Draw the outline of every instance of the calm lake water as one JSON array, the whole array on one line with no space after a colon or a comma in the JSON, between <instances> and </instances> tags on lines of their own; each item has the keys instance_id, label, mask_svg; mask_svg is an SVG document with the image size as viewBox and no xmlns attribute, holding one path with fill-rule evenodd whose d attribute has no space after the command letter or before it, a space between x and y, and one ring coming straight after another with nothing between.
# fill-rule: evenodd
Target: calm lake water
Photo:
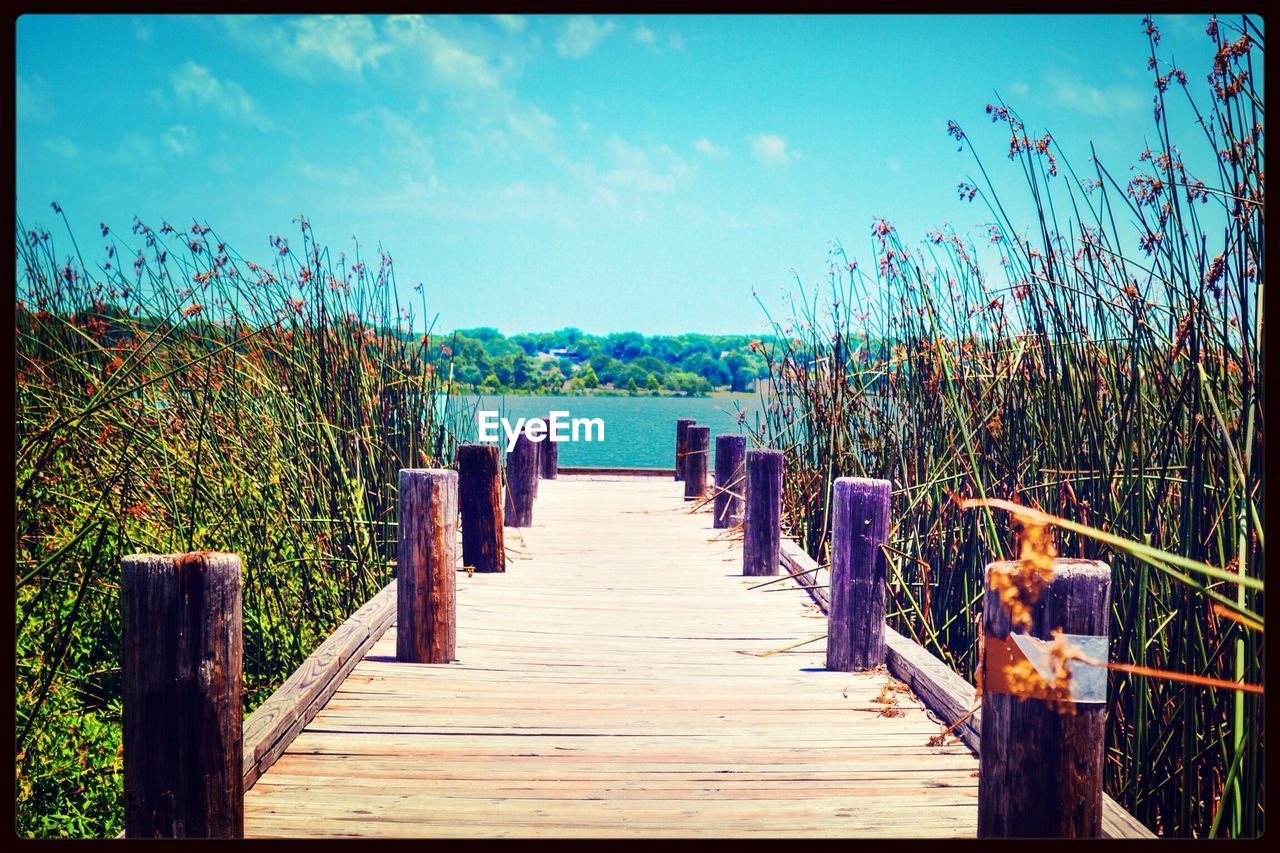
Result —
<instances>
[{"instance_id":1,"label":"calm lake water","mask_svg":"<svg viewBox=\"0 0 1280 853\"><path fill-rule=\"evenodd\" d=\"M601 418L605 424L604 441L561 442L559 448L559 464L566 466L669 467L674 465L675 421L679 418L695 418L699 424L711 427L711 449L718 434L746 434L746 425L739 422L740 413L746 416L746 424L754 425L761 408L760 397L750 394L728 396L679 398L675 397L512 396L460 396L449 400L450 410L466 413L467 433L460 438L465 441L475 441L477 426L473 410L477 407L498 412L514 425L517 417L546 417L551 410L568 411L571 418Z\"/></svg>"}]
</instances>

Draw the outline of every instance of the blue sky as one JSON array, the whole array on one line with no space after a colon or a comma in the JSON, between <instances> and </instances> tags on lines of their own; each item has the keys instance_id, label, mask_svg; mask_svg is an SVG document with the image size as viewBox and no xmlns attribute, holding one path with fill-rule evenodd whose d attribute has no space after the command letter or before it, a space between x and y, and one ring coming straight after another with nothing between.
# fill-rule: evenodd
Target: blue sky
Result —
<instances>
[{"instance_id":1,"label":"blue sky","mask_svg":"<svg viewBox=\"0 0 1280 853\"><path fill-rule=\"evenodd\" d=\"M1140 16L596 16L410 17L24 16L17 27L17 210L26 223L43 222L59 235L49 204L60 202L84 247L102 221L125 233L135 214L150 224L208 222L247 259L269 257L268 235L298 236L292 220L304 212L321 240L337 250L381 244L393 256L401 289L423 282L440 330L490 324L508 333L576 326L592 332L760 332L767 327L753 290L772 310L797 275L808 283L824 279L829 242L838 238L852 254L870 258L870 224L883 215L913 240L944 223L977 230L987 218L982 208L958 201L955 185L977 169L945 131L952 118L966 129L1006 197L1017 198L1019 178L1006 158L1008 133L989 123L983 109L999 92L1034 130L1049 129L1073 160L1084 163L1092 140L1104 162L1124 173L1151 134L1151 80ZM1201 81L1212 54L1201 17L1160 16L1164 50Z\"/></svg>"}]
</instances>

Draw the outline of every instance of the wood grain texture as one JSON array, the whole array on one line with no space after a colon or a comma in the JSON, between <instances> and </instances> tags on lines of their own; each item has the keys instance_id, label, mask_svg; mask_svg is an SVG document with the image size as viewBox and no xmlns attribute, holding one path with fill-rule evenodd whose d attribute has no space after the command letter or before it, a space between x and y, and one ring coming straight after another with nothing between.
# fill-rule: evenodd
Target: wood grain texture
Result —
<instances>
[{"instance_id":1,"label":"wood grain texture","mask_svg":"<svg viewBox=\"0 0 1280 853\"><path fill-rule=\"evenodd\" d=\"M504 510L504 525L511 527L529 527L533 522L534 500L538 478L536 447L525 432L521 432L517 437L513 448L506 456L506 480Z\"/></svg>"},{"instance_id":2,"label":"wood grain texture","mask_svg":"<svg viewBox=\"0 0 1280 853\"><path fill-rule=\"evenodd\" d=\"M881 546L887 541L891 484L886 480L841 477L836 479L832 494L830 601L827 647L827 666L838 671L854 671L885 664L885 643L884 639L887 562Z\"/></svg>"},{"instance_id":3,"label":"wood grain texture","mask_svg":"<svg viewBox=\"0 0 1280 853\"><path fill-rule=\"evenodd\" d=\"M130 838L238 838L244 833L242 746L242 587L240 558L229 553L201 552L181 555L134 555L123 558L121 575L123 752L125 835Z\"/></svg>"},{"instance_id":4,"label":"wood grain texture","mask_svg":"<svg viewBox=\"0 0 1280 853\"><path fill-rule=\"evenodd\" d=\"M916 695L977 755L980 749L982 720L975 688L937 657L914 641L886 626L885 633L888 669L910 686ZM782 562L786 574L798 574L796 581L805 587L815 604L825 613L828 609L828 595L818 579L820 570L816 562L796 543L784 539L781 550ZM1155 838L1155 834L1109 795L1103 794L1101 827L1103 838Z\"/></svg>"},{"instance_id":5,"label":"wood grain texture","mask_svg":"<svg viewBox=\"0 0 1280 853\"><path fill-rule=\"evenodd\" d=\"M541 465L541 477L545 479L555 479L558 477L559 469L558 455L559 443L547 440L544 443L542 450Z\"/></svg>"},{"instance_id":6,"label":"wood grain texture","mask_svg":"<svg viewBox=\"0 0 1280 853\"><path fill-rule=\"evenodd\" d=\"M687 451L687 428L697 422L693 418L681 418L676 421L675 451L674 464L674 479L681 482L684 478L685 464L685 458Z\"/></svg>"},{"instance_id":7,"label":"wood grain texture","mask_svg":"<svg viewBox=\"0 0 1280 853\"><path fill-rule=\"evenodd\" d=\"M689 425L686 431L686 452L684 464L684 500L689 501L701 500L706 497L710 432L709 426Z\"/></svg>"},{"instance_id":8,"label":"wood grain texture","mask_svg":"<svg viewBox=\"0 0 1280 853\"><path fill-rule=\"evenodd\" d=\"M544 450L547 443L545 439L537 441L531 440L531 444L533 457L532 461L531 484L533 497L536 499L539 493L541 474L543 463Z\"/></svg>"},{"instance_id":9,"label":"wood grain texture","mask_svg":"<svg viewBox=\"0 0 1280 853\"><path fill-rule=\"evenodd\" d=\"M478 572L505 572L506 566L503 526L502 474L499 449L495 444L465 444L459 446L457 452L459 507L461 517L463 562Z\"/></svg>"},{"instance_id":10,"label":"wood grain texture","mask_svg":"<svg viewBox=\"0 0 1280 853\"><path fill-rule=\"evenodd\" d=\"M458 473L452 470L430 469L401 469L400 475L397 565L397 660L409 663L448 663L455 658L456 628L456 590L458 519Z\"/></svg>"},{"instance_id":11,"label":"wood grain texture","mask_svg":"<svg viewBox=\"0 0 1280 853\"><path fill-rule=\"evenodd\" d=\"M1106 714L1106 703L1074 705L1072 714L1052 707L1045 701L986 690L982 694L983 729L981 743L979 836L998 838L1097 838L1102 834L1102 793ZM1109 630L1111 572L1106 562L1058 559L1054 561L1052 578L1031 610L1033 623L1026 630L1011 624L1010 613L991 581L993 573L1013 569L1014 563L995 563L988 566L983 618L986 634L1001 639L1016 631L1049 641L1055 629L1071 634L1107 636Z\"/></svg>"},{"instance_id":12,"label":"wood grain texture","mask_svg":"<svg viewBox=\"0 0 1280 853\"><path fill-rule=\"evenodd\" d=\"M674 468L643 468L599 466L560 466L559 470L561 475L608 475L618 477L663 477L670 480L674 475Z\"/></svg>"},{"instance_id":13,"label":"wood grain texture","mask_svg":"<svg viewBox=\"0 0 1280 853\"><path fill-rule=\"evenodd\" d=\"M743 531L743 574L747 576L770 576L778 574L779 560L783 455L781 451L770 449L746 450L745 463L748 483Z\"/></svg>"},{"instance_id":14,"label":"wood grain texture","mask_svg":"<svg viewBox=\"0 0 1280 853\"><path fill-rule=\"evenodd\" d=\"M394 580L335 630L272 695L245 720L243 725L244 747L244 784L246 791L278 759L295 737L324 705L363 656L394 622L397 602L396 582Z\"/></svg>"},{"instance_id":15,"label":"wood grain texture","mask_svg":"<svg viewBox=\"0 0 1280 853\"><path fill-rule=\"evenodd\" d=\"M938 726L911 695L900 695L892 717L877 700L888 681L884 672L826 672L821 642L760 656L821 634L824 621L790 580L767 588L790 591L771 595L740 576L741 542L716 538L709 511L689 512L680 483L645 477L564 477L543 484L539 524L521 530L521 554L507 574L458 576L458 661L446 668L396 663L394 627L370 649L322 709L246 796L247 828L251 836L366 837L750 837L801 836L924 837L973 836L976 831L976 759L964 746L929 747Z\"/></svg>"},{"instance_id":16,"label":"wood grain texture","mask_svg":"<svg viewBox=\"0 0 1280 853\"><path fill-rule=\"evenodd\" d=\"M745 468L744 464L746 439L742 435L723 434L716 437L714 476L713 527L718 528L727 528L741 525L743 512L745 484Z\"/></svg>"}]
</instances>

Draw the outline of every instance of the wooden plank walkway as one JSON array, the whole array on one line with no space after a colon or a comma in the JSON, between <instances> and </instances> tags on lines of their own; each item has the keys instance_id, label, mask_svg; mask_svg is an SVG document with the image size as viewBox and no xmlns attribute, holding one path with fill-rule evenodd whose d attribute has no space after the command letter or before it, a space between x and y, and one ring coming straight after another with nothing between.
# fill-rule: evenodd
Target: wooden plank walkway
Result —
<instances>
[{"instance_id":1,"label":"wooden plank walkway","mask_svg":"<svg viewBox=\"0 0 1280 853\"><path fill-rule=\"evenodd\" d=\"M446 666L396 663L394 627L372 646L324 707L245 796L245 827L248 836L570 837L575 836L844 836L911 837L973 836L976 830L977 759L965 746L928 746L940 727L911 695L899 695L891 713L874 700L893 682L886 673L836 673L823 670L824 641L765 657L753 656L822 634L826 624L807 595L787 580L755 591L741 574L740 543L715 539L708 512L689 513L679 484L665 478L581 477L541 482L534 527L506 532L515 558L505 575L458 575L457 662Z\"/></svg>"}]
</instances>

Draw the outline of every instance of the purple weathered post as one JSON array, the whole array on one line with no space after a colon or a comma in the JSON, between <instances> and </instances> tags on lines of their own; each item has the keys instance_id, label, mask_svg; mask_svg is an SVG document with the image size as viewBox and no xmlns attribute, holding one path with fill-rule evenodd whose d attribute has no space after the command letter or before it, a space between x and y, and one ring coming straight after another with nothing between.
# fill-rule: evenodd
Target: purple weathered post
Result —
<instances>
[{"instance_id":1,"label":"purple weathered post","mask_svg":"<svg viewBox=\"0 0 1280 853\"><path fill-rule=\"evenodd\" d=\"M684 471L685 483L684 497L686 501L704 499L707 488L707 474L710 427L695 425L688 426L686 433L686 454Z\"/></svg>"},{"instance_id":2,"label":"purple weathered post","mask_svg":"<svg viewBox=\"0 0 1280 853\"><path fill-rule=\"evenodd\" d=\"M674 467L675 472L674 479L681 482L684 478L684 471L685 457L687 450L687 428L697 422L693 418L681 418L676 420L676 443Z\"/></svg>"},{"instance_id":3,"label":"purple weathered post","mask_svg":"<svg viewBox=\"0 0 1280 853\"><path fill-rule=\"evenodd\" d=\"M861 478L837 478L833 490L833 519L830 550L830 600L827 645L827 669L837 671L853 671L877 667L885 662L885 642L884 638L887 562L881 546L886 542L889 525L891 484L885 480Z\"/></svg>"},{"instance_id":4,"label":"purple weathered post","mask_svg":"<svg viewBox=\"0 0 1280 853\"><path fill-rule=\"evenodd\" d=\"M537 459L535 446L525 431L521 431L512 450L507 454L506 465L506 489L504 515L504 525L512 527L527 527L533 524L533 505L535 493L534 486L537 481Z\"/></svg>"},{"instance_id":5,"label":"purple weathered post","mask_svg":"<svg viewBox=\"0 0 1280 853\"><path fill-rule=\"evenodd\" d=\"M540 476L545 479L558 479L558 443L551 440L550 434L541 442L540 455ZM551 416L549 413L546 418L548 425L548 432L550 429Z\"/></svg>"},{"instance_id":6,"label":"purple weathered post","mask_svg":"<svg viewBox=\"0 0 1280 853\"><path fill-rule=\"evenodd\" d=\"M742 496L745 489L745 478L744 459L746 438L740 435L724 434L717 436L715 456L715 491L713 521L713 528L727 528L740 523L744 502Z\"/></svg>"},{"instance_id":7,"label":"purple weathered post","mask_svg":"<svg viewBox=\"0 0 1280 853\"><path fill-rule=\"evenodd\" d=\"M745 451L747 477L749 482L744 525L743 574L747 576L772 576L778 573L780 554L780 530L783 451L768 449L754 449Z\"/></svg>"}]
</instances>

